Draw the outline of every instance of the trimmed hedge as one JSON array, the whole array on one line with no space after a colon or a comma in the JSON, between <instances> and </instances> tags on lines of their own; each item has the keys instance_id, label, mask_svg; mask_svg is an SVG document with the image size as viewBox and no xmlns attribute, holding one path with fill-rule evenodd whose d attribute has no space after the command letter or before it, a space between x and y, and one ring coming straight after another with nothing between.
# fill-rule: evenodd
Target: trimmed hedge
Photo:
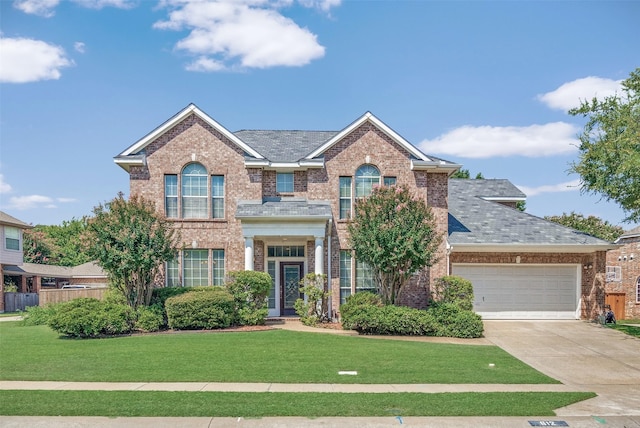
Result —
<instances>
[{"instance_id":1,"label":"trimmed hedge","mask_svg":"<svg viewBox=\"0 0 640 428\"><path fill-rule=\"evenodd\" d=\"M70 337L84 338L130 333L135 321L135 313L129 306L100 301L94 298L80 298L65 302L56 304L46 323L55 331Z\"/></svg>"},{"instance_id":2,"label":"trimmed hedge","mask_svg":"<svg viewBox=\"0 0 640 428\"><path fill-rule=\"evenodd\" d=\"M378 295L376 299L372 293L358 293L347 298L347 302L340 307L343 328L358 331L359 334L384 335L413 335L470 338L482 337L483 331L483 323L481 317L472 311L461 309L457 303L435 303L427 310L421 310L407 307L388 305L383 307Z\"/></svg>"},{"instance_id":3,"label":"trimmed hedge","mask_svg":"<svg viewBox=\"0 0 640 428\"><path fill-rule=\"evenodd\" d=\"M234 319L234 310L235 306L233 297L224 287L200 287L192 289L188 292L166 299L165 306L169 327L173 329L212 329L229 327L232 323Z\"/></svg>"},{"instance_id":4,"label":"trimmed hedge","mask_svg":"<svg viewBox=\"0 0 640 428\"><path fill-rule=\"evenodd\" d=\"M461 309L471 311L473 310L474 293L472 283L467 279L457 276L449 275L435 280L434 285L434 292L432 296L436 302L447 303L452 303L458 305Z\"/></svg>"}]
</instances>

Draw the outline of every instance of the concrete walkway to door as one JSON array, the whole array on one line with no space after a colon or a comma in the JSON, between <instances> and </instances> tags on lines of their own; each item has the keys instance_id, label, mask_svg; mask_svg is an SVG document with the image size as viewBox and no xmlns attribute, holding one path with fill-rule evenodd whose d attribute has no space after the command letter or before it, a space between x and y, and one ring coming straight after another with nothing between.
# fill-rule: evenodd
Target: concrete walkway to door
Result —
<instances>
[{"instance_id":1,"label":"concrete walkway to door","mask_svg":"<svg viewBox=\"0 0 640 428\"><path fill-rule=\"evenodd\" d=\"M584 321L485 321L485 335L488 340L534 368L578 391L589 391L597 393L598 397L556 410L558 416L569 415L578 416L601 415L640 415L640 339L597 324Z\"/></svg>"}]
</instances>

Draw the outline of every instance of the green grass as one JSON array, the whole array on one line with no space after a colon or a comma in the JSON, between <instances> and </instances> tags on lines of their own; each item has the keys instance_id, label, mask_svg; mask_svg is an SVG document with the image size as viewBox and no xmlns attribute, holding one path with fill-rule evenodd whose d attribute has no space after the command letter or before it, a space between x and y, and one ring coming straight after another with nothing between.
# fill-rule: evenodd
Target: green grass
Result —
<instances>
[{"instance_id":1,"label":"green grass","mask_svg":"<svg viewBox=\"0 0 640 428\"><path fill-rule=\"evenodd\" d=\"M556 393L446 393L440 394L396 393L392 394L336 393L259 393L203 392L61 391L10 391L0 391L0 414L5 415L79 416L84 415L113 417L126 416L183 417L187 416L232 417L302 416L307 417L336 416L530 416L554 416L554 409L594 397L593 393L578 392Z\"/></svg>"},{"instance_id":2,"label":"green grass","mask_svg":"<svg viewBox=\"0 0 640 428\"><path fill-rule=\"evenodd\" d=\"M628 323L626 322L628 321L624 320L623 321L619 321L618 324L607 324L607 327L617 330L629 335L640 338L640 325L636 326L632 326L620 324L621 323Z\"/></svg>"},{"instance_id":3,"label":"green grass","mask_svg":"<svg viewBox=\"0 0 640 428\"><path fill-rule=\"evenodd\" d=\"M9 317L22 316L23 314L23 312L3 312L5 313L0 313L0 318L5 317Z\"/></svg>"},{"instance_id":4,"label":"green grass","mask_svg":"<svg viewBox=\"0 0 640 428\"><path fill-rule=\"evenodd\" d=\"M19 322L1 322L0 327L0 380L150 382L262 382L285 383L443 383L447 384L488 383L529 384L558 382L526 365L496 346L438 344L395 340L374 340L368 338L278 330L226 333L190 332L82 340L62 339L47 326L21 326ZM358 376L339 376L340 370L357 370Z\"/></svg>"}]
</instances>

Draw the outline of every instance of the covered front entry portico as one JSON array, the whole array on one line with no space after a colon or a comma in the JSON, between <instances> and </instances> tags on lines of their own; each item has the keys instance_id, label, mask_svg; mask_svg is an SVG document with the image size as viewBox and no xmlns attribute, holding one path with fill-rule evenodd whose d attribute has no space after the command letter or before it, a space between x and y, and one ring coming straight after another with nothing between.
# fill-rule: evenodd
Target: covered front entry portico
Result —
<instances>
[{"instance_id":1,"label":"covered front entry portico","mask_svg":"<svg viewBox=\"0 0 640 428\"><path fill-rule=\"evenodd\" d=\"M326 256L330 249L331 206L328 201L309 201L295 198L285 199L278 198L273 200L239 202L236 217L241 220L245 247L245 270L254 270L257 262L272 277L272 287L269 297L269 316L295 315L294 302L301 297L299 292L300 282L307 273L324 274L326 258L330 270L330 259ZM263 246L264 260L256 261L255 242L260 242Z\"/></svg>"}]
</instances>

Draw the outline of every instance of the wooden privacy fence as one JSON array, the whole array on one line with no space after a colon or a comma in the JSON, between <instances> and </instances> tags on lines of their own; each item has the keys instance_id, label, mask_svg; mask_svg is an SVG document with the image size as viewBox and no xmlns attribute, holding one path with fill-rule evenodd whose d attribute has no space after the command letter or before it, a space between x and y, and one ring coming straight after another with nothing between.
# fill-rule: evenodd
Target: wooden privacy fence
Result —
<instances>
[{"instance_id":1,"label":"wooden privacy fence","mask_svg":"<svg viewBox=\"0 0 640 428\"><path fill-rule=\"evenodd\" d=\"M38 306L39 302L38 294L34 293L26 293L8 292L4 293L5 312L9 312L24 311L26 307L33 306Z\"/></svg>"},{"instance_id":2,"label":"wooden privacy fence","mask_svg":"<svg viewBox=\"0 0 640 428\"><path fill-rule=\"evenodd\" d=\"M64 289L44 290L40 290L39 305L42 307L50 303L57 303L69 301L77 298L86 297L95 298L101 300L108 288L88 288L84 289Z\"/></svg>"}]
</instances>

